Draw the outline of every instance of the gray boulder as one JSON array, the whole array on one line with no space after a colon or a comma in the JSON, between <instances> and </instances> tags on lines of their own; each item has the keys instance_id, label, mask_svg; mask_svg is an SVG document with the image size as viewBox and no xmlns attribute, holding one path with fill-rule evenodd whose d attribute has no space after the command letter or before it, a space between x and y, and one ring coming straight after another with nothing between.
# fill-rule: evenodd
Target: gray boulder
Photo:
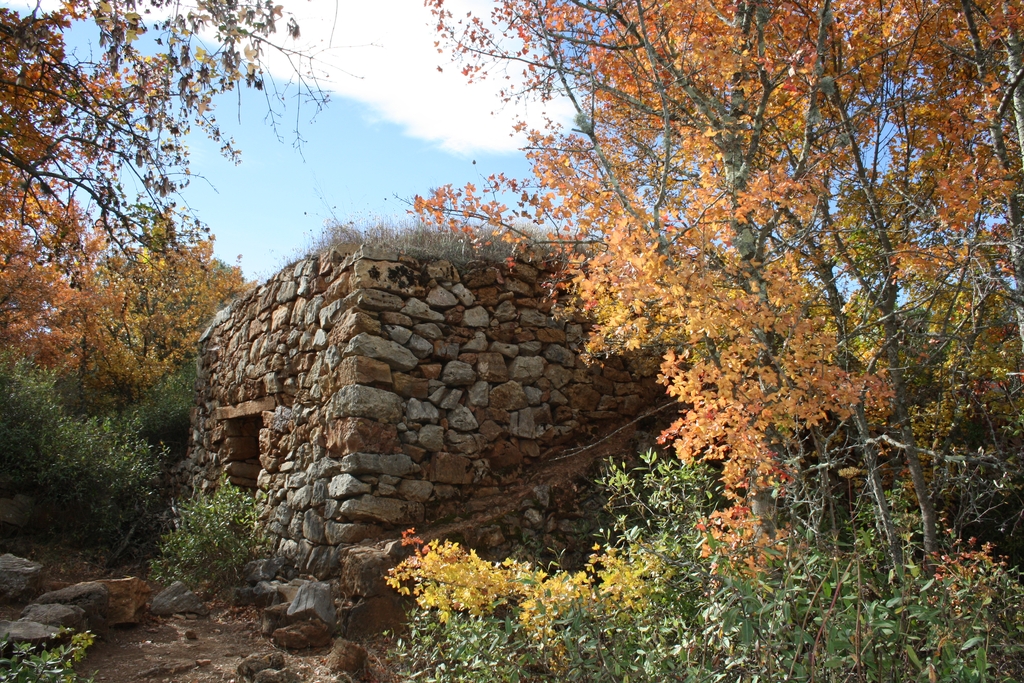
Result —
<instances>
[{"instance_id":1,"label":"gray boulder","mask_svg":"<svg viewBox=\"0 0 1024 683\"><path fill-rule=\"evenodd\" d=\"M27 644L33 648L44 647L54 643L58 640L58 628L32 621L18 620L20 621L0 621L0 639L4 639L11 643Z\"/></svg>"},{"instance_id":2,"label":"gray boulder","mask_svg":"<svg viewBox=\"0 0 1024 683\"><path fill-rule=\"evenodd\" d=\"M33 603L41 605L55 604L76 606L82 609L86 616L87 628L102 635L106 632L107 624L107 616L110 598L109 589L101 582L83 582L59 590L46 593L38 597Z\"/></svg>"},{"instance_id":3,"label":"gray boulder","mask_svg":"<svg viewBox=\"0 0 1024 683\"><path fill-rule=\"evenodd\" d=\"M30 621L58 628L66 627L76 631L83 631L86 627L86 613L82 608L74 605L54 604L30 604L21 613L21 621Z\"/></svg>"},{"instance_id":4,"label":"gray boulder","mask_svg":"<svg viewBox=\"0 0 1024 683\"><path fill-rule=\"evenodd\" d=\"M41 589L43 565L8 553L0 556L0 601L18 601L30 598Z\"/></svg>"},{"instance_id":5,"label":"gray boulder","mask_svg":"<svg viewBox=\"0 0 1024 683\"><path fill-rule=\"evenodd\" d=\"M153 598L150 610L152 614L159 616L169 616L174 614L191 613L201 616L206 616L210 612L197 595L190 590L180 581L176 581Z\"/></svg>"},{"instance_id":6,"label":"gray boulder","mask_svg":"<svg viewBox=\"0 0 1024 683\"><path fill-rule=\"evenodd\" d=\"M287 611L287 616L290 622L318 619L332 627L336 621L336 615L329 582L307 582L299 588Z\"/></svg>"}]
</instances>

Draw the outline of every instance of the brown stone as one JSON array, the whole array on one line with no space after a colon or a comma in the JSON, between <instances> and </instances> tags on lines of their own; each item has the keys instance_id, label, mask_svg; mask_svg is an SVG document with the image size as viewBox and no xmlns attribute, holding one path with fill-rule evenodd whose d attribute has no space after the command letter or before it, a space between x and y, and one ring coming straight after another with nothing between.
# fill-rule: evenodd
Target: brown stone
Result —
<instances>
[{"instance_id":1,"label":"brown stone","mask_svg":"<svg viewBox=\"0 0 1024 683\"><path fill-rule=\"evenodd\" d=\"M225 471L230 477L252 480L257 479L261 469L261 465L257 462L252 462L232 461L227 464Z\"/></svg>"},{"instance_id":2,"label":"brown stone","mask_svg":"<svg viewBox=\"0 0 1024 683\"><path fill-rule=\"evenodd\" d=\"M275 644L290 650L296 650L323 647L331 643L332 637L330 627L318 620L295 623L275 630L271 637Z\"/></svg>"},{"instance_id":3,"label":"brown stone","mask_svg":"<svg viewBox=\"0 0 1024 683\"><path fill-rule=\"evenodd\" d=\"M442 370L442 366L439 364L427 364L419 366L419 369L425 379L437 379L440 377Z\"/></svg>"},{"instance_id":4,"label":"brown stone","mask_svg":"<svg viewBox=\"0 0 1024 683\"><path fill-rule=\"evenodd\" d=\"M492 388L489 395L489 406L491 410L513 411L525 408L528 404L526 396L521 384L515 381L510 381Z\"/></svg>"},{"instance_id":5,"label":"brown stone","mask_svg":"<svg viewBox=\"0 0 1024 683\"><path fill-rule=\"evenodd\" d=\"M406 623L406 610L402 600L396 595L381 595L362 600L349 613L346 632L346 638L364 640L387 631L394 633L401 631Z\"/></svg>"},{"instance_id":6,"label":"brown stone","mask_svg":"<svg viewBox=\"0 0 1024 683\"><path fill-rule=\"evenodd\" d=\"M366 313L359 311L350 310L343 317L331 330L328 336L328 343L340 345L346 343L358 334L365 333L379 336L381 332L381 323Z\"/></svg>"},{"instance_id":7,"label":"brown stone","mask_svg":"<svg viewBox=\"0 0 1024 683\"><path fill-rule=\"evenodd\" d=\"M370 453L391 453L395 451L398 444L397 437L397 429L394 425L380 423L364 418L350 417L329 422L326 438L326 446L329 451L342 455L359 452Z\"/></svg>"},{"instance_id":8,"label":"brown stone","mask_svg":"<svg viewBox=\"0 0 1024 683\"><path fill-rule=\"evenodd\" d=\"M480 353L476 361L477 371L480 379L490 382L504 382L508 381L508 369L503 355L499 353Z\"/></svg>"},{"instance_id":9,"label":"brown stone","mask_svg":"<svg viewBox=\"0 0 1024 683\"><path fill-rule=\"evenodd\" d=\"M569 400L571 407L578 410L587 411L595 410L599 403L602 394L589 385L578 384L571 386L563 391Z\"/></svg>"},{"instance_id":10,"label":"brown stone","mask_svg":"<svg viewBox=\"0 0 1024 683\"><path fill-rule=\"evenodd\" d=\"M605 366L602 372L603 376L615 382L632 382L632 377L628 372L608 366Z\"/></svg>"},{"instance_id":11,"label":"brown stone","mask_svg":"<svg viewBox=\"0 0 1024 683\"><path fill-rule=\"evenodd\" d=\"M566 336L564 331L552 328L541 328L536 331L536 340L546 343L564 344L566 341Z\"/></svg>"},{"instance_id":12,"label":"brown stone","mask_svg":"<svg viewBox=\"0 0 1024 683\"><path fill-rule=\"evenodd\" d=\"M225 439L220 451L221 460L226 462L237 461L243 461L258 457L259 453L259 444L257 438L249 437L229 437Z\"/></svg>"},{"instance_id":13,"label":"brown stone","mask_svg":"<svg viewBox=\"0 0 1024 683\"><path fill-rule=\"evenodd\" d=\"M224 420L257 415L267 410L273 410L276 404L274 397L265 397L258 399L244 402L234 406L228 406L217 408L214 412L214 419L219 420Z\"/></svg>"},{"instance_id":14,"label":"brown stone","mask_svg":"<svg viewBox=\"0 0 1024 683\"><path fill-rule=\"evenodd\" d=\"M410 398L425 399L428 395L428 380L424 378L416 378L404 373L392 373L393 391L404 398Z\"/></svg>"},{"instance_id":15,"label":"brown stone","mask_svg":"<svg viewBox=\"0 0 1024 683\"><path fill-rule=\"evenodd\" d=\"M487 287L479 289L475 292L476 304L488 307L496 306L499 302L499 292L497 288L493 287Z\"/></svg>"},{"instance_id":16,"label":"brown stone","mask_svg":"<svg viewBox=\"0 0 1024 683\"><path fill-rule=\"evenodd\" d=\"M395 325L403 327L412 327L414 323L411 317L396 311L384 311L379 314L381 322L388 325Z\"/></svg>"},{"instance_id":17,"label":"brown stone","mask_svg":"<svg viewBox=\"0 0 1024 683\"><path fill-rule=\"evenodd\" d=\"M481 421L479 430L481 435L488 441L492 441L503 435L505 430L502 429L495 421L488 419L481 420L478 416L478 421Z\"/></svg>"},{"instance_id":18,"label":"brown stone","mask_svg":"<svg viewBox=\"0 0 1024 683\"><path fill-rule=\"evenodd\" d=\"M366 385L383 384L391 385L392 381L391 367L385 362L364 356L350 356L341 361L335 371L335 388L355 384Z\"/></svg>"},{"instance_id":19,"label":"brown stone","mask_svg":"<svg viewBox=\"0 0 1024 683\"><path fill-rule=\"evenodd\" d=\"M362 669L367 659L367 651L363 646L344 639L336 639L327 660L327 665L330 670L336 673L354 673Z\"/></svg>"},{"instance_id":20,"label":"brown stone","mask_svg":"<svg viewBox=\"0 0 1024 683\"><path fill-rule=\"evenodd\" d=\"M472 461L461 456L444 452L440 452L433 455L430 466L429 480L436 483L459 484L467 484L472 483L473 477Z\"/></svg>"},{"instance_id":21,"label":"brown stone","mask_svg":"<svg viewBox=\"0 0 1024 683\"><path fill-rule=\"evenodd\" d=\"M522 462L523 456L520 450L510 442L501 442L495 447L494 451L488 459L492 470L501 470L517 466Z\"/></svg>"},{"instance_id":22,"label":"brown stone","mask_svg":"<svg viewBox=\"0 0 1024 683\"><path fill-rule=\"evenodd\" d=\"M475 269L462 274L462 282L467 288L474 289L488 286L496 282L498 275L497 270L491 267L485 267L483 268ZM480 295L477 295L478 300Z\"/></svg>"}]
</instances>

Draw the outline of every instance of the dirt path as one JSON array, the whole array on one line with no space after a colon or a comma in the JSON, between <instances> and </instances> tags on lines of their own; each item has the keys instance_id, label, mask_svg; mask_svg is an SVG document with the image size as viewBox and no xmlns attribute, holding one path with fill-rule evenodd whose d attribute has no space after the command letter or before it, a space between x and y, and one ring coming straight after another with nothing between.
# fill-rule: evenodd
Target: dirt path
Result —
<instances>
[{"instance_id":1,"label":"dirt path","mask_svg":"<svg viewBox=\"0 0 1024 683\"><path fill-rule=\"evenodd\" d=\"M365 643L370 655L368 665L358 677L347 679L329 671L326 665L329 648L292 653L278 649L260 633L258 611L214 606L209 616L197 619L149 617L136 627L112 628L105 639L98 639L76 670L83 675L95 677L96 683L130 683L138 681L157 683L207 683L237 681L237 665L248 655L283 652L287 666L297 673L302 683L332 683L349 680L384 683L397 683L398 677L390 672L383 657L388 643L381 641Z\"/></svg>"}]
</instances>

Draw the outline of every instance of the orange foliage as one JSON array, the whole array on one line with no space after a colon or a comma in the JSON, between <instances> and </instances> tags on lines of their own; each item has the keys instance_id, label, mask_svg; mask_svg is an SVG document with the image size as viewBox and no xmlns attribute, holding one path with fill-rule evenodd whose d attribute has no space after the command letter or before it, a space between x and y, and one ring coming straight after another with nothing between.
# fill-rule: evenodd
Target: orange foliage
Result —
<instances>
[{"instance_id":1,"label":"orange foliage","mask_svg":"<svg viewBox=\"0 0 1024 683\"><path fill-rule=\"evenodd\" d=\"M867 467L867 486L895 557L899 551L878 458L906 473L920 509L926 550L936 550L937 512L929 481L946 458L968 447L954 438L973 413L945 409L997 353L996 381L1012 396L1021 341L985 332L1024 323L1024 224L1019 207L1024 111L1020 39L1024 16L1016 3L821 0L814 4L779 2L495 0L490 16L453 16L443 0L428 0L442 33L472 79L485 77L493 62L522 66L505 97L566 98L577 113L571 131L555 123L528 133L534 179L524 182L493 176L484 190L443 188L415 204L422 216L454 226L469 219L520 232L525 220L557 242L591 244L586 257L574 256L578 301L601 323L592 350L654 346L666 349L661 378L681 405L681 417L666 434L682 458L720 461L726 493L739 504L719 524L743 530L753 514L770 532L774 506L806 493L814 476L854 464ZM950 384L923 388L938 375L956 377ZM1012 411L1012 403L985 403L983 410ZM938 455L918 444L944 441Z\"/></svg>"}]
</instances>

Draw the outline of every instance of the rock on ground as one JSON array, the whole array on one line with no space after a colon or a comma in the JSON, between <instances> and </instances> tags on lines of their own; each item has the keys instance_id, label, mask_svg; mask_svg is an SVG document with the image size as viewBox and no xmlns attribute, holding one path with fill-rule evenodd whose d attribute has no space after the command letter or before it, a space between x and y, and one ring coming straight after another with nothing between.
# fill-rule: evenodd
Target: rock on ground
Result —
<instances>
[{"instance_id":1,"label":"rock on ground","mask_svg":"<svg viewBox=\"0 0 1024 683\"><path fill-rule=\"evenodd\" d=\"M333 671L339 673L354 673L363 668L367 659L367 651L363 646L344 639L336 639L327 660L327 666Z\"/></svg>"},{"instance_id":2,"label":"rock on ground","mask_svg":"<svg viewBox=\"0 0 1024 683\"><path fill-rule=\"evenodd\" d=\"M284 668L285 664L283 655L280 653L271 653L262 655L256 654L248 656L240 662L237 668L237 672L240 677L247 681L251 680L260 672L268 669L277 670Z\"/></svg>"},{"instance_id":3,"label":"rock on ground","mask_svg":"<svg viewBox=\"0 0 1024 683\"><path fill-rule=\"evenodd\" d=\"M48 645L57 640L58 628L50 625L41 624L33 621L0 621L0 639L5 639L9 642L27 644L34 648Z\"/></svg>"},{"instance_id":4,"label":"rock on ground","mask_svg":"<svg viewBox=\"0 0 1024 683\"><path fill-rule=\"evenodd\" d=\"M209 611L197 595L190 590L180 581L176 581L153 598L150 610L152 614L160 616L168 616L183 613L192 613L201 616L207 615Z\"/></svg>"},{"instance_id":5,"label":"rock on ground","mask_svg":"<svg viewBox=\"0 0 1024 683\"><path fill-rule=\"evenodd\" d=\"M298 650L323 647L331 643L332 639L331 629L325 624L318 620L295 623L275 630L272 635L272 639L275 644L290 650Z\"/></svg>"},{"instance_id":6,"label":"rock on ground","mask_svg":"<svg viewBox=\"0 0 1024 683\"><path fill-rule=\"evenodd\" d=\"M107 611L107 622L109 626L139 623L144 612L151 590L145 581L134 577L121 579L98 581L107 587L109 594L109 603Z\"/></svg>"},{"instance_id":7,"label":"rock on ground","mask_svg":"<svg viewBox=\"0 0 1024 683\"><path fill-rule=\"evenodd\" d=\"M110 596L109 589L102 583L92 581L79 583L59 590L46 593L38 597L33 603L38 604L56 604L71 605L79 607L85 612L87 620L87 628L101 634L106 633L107 623L107 614Z\"/></svg>"},{"instance_id":8,"label":"rock on ground","mask_svg":"<svg viewBox=\"0 0 1024 683\"><path fill-rule=\"evenodd\" d=\"M8 553L0 556L0 602L7 601L18 601L30 598L40 590L42 579L42 565Z\"/></svg>"},{"instance_id":9,"label":"rock on ground","mask_svg":"<svg viewBox=\"0 0 1024 683\"><path fill-rule=\"evenodd\" d=\"M80 607L74 605L54 604L30 604L21 612L21 621L30 621L58 628L65 627L78 631L83 631L86 627L87 618L85 611Z\"/></svg>"}]
</instances>

